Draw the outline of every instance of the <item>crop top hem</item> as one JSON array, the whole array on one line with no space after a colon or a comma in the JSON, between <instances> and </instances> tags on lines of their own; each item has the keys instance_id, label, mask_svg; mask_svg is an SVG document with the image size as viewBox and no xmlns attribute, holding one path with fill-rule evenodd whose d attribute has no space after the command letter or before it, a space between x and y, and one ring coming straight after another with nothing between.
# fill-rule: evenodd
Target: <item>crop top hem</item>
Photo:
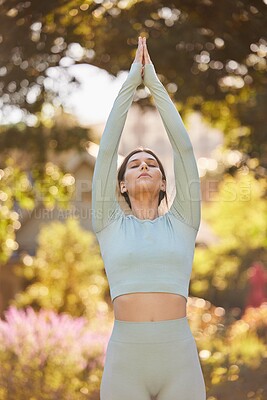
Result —
<instances>
[{"instance_id":1,"label":"crop top hem","mask_svg":"<svg viewBox=\"0 0 267 400\"><path fill-rule=\"evenodd\" d=\"M110 291L112 301L117 297L121 295L126 294L144 292L155 292L172 293L181 295L187 299L188 297L188 291L184 285L178 283L157 281L153 282L148 282L142 282L144 283L136 282L125 283L118 285L112 289Z\"/></svg>"}]
</instances>

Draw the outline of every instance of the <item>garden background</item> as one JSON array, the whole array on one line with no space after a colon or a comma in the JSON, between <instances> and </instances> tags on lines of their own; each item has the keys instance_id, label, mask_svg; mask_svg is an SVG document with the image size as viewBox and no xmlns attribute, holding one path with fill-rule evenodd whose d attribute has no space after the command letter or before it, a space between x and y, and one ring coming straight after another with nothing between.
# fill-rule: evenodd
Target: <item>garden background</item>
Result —
<instances>
[{"instance_id":1,"label":"garden background","mask_svg":"<svg viewBox=\"0 0 267 400\"><path fill-rule=\"evenodd\" d=\"M97 241L91 229L91 181L100 138L107 116L94 123L85 122L79 113L87 104L81 97L82 86L98 101L88 101L88 112L92 117L107 106L109 90L113 84L113 100L133 61L139 35L147 36L149 50L158 75L182 116L192 140L201 179L202 201L202 221L196 245L187 311L190 325L196 341L206 384L208 400L263 400L267 398L267 253L267 205L266 201L267 133L267 34L267 0L242 1L186 0L163 1L113 0L61 0L39 1L0 0L0 322L0 400L69 400L98 399L106 348L114 319L107 280ZM165 166L172 167L172 161L161 121L147 89L141 85L137 91L127 121L120 148L119 161L133 147L146 141L162 156ZM109 86L95 85L95 74L109 76ZM68 101L76 93L76 104Z\"/></svg>"}]
</instances>

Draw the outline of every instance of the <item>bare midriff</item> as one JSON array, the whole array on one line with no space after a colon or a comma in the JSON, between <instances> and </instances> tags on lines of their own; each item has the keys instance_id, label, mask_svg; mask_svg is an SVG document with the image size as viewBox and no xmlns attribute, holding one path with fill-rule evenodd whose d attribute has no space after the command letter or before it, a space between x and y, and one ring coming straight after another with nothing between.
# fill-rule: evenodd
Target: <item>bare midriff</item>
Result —
<instances>
[{"instance_id":1,"label":"bare midriff","mask_svg":"<svg viewBox=\"0 0 267 400\"><path fill-rule=\"evenodd\" d=\"M181 318L186 316L186 305L187 301L186 298L181 295L177 294L159 292L139 292L137 293L131 293L118 296L113 300L114 314L115 319L125 321L139 322L150 321L157 321L175 319Z\"/></svg>"}]
</instances>

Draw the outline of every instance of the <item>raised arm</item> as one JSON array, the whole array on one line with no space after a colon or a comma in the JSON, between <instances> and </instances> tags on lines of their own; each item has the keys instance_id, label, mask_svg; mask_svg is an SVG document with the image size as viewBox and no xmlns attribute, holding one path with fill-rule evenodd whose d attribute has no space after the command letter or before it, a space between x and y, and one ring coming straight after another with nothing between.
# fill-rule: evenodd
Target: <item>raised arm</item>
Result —
<instances>
[{"instance_id":1,"label":"raised arm","mask_svg":"<svg viewBox=\"0 0 267 400\"><path fill-rule=\"evenodd\" d=\"M157 108L159 112L173 149L174 161L174 168L176 188L176 195L170 210L175 216L183 221L197 230L199 229L201 214L201 203L200 180L196 161L193 150L192 144L189 137L180 115L169 96L166 90L158 78L153 65L150 59L146 58L146 63L144 67L144 83L149 89L154 99ZM144 52L146 55L146 45L144 45Z\"/></svg>"},{"instance_id":2,"label":"raised arm","mask_svg":"<svg viewBox=\"0 0 267 400\"><path fill-rule=\"evenodd\" d=\"M99 151L95 165L92 184L92 223L93 229L96 233L100 231L111 222L116 214L119 210L119 205L116 198L117 162L118 150L120 138L124 127L128 111L131 105L135 91L142 81L142 62L138 61L138 52L135 60L132 64L127 79L123 84L116 98L109 116L100 142Z\"/></svg>"}]
</instances>

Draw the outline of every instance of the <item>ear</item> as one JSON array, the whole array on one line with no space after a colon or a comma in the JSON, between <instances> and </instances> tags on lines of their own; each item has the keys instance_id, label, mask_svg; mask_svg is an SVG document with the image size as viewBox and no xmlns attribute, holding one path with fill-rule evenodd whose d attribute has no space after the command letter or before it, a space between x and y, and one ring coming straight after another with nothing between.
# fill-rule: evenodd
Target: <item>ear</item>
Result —
<instances>
[{"instance_id":1,"label":"ear","mask_svg":"<svg viewBox=\"0 0 267 400\"><path fill-rule=\"evenodd\" d=\"M120 189L121 193L123 193L127 192L127 189L124 181L121 181L120 184Z\"/></svg>"},{"instance_id":2,"label":"ear","mask_svg":"<svg viewBox=\"0 0 267 400\"><path fill-rule=\"evenodd\" d=\"M164 180L162 180L160 189L165 192L166 190L166 181Z\"/></svg>"}]
</instances>

